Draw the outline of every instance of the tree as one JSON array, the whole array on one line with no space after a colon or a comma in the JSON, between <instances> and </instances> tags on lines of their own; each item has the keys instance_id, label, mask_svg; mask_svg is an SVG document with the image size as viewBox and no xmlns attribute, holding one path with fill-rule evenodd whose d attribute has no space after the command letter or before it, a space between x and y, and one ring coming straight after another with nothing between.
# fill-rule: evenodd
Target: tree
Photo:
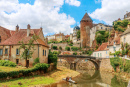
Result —
<instances>
[{"instance_id":1,"label":"tree","mask_svg":"<svg viewBox=\"0 0 130 87\"><path fill-rule=\"evenodd\" d=\"M79 40L80 36L80 30L78 30L77 33L77 37Z\"/></svg>"},{"instance_id":2,"label":"tree","mask_svg":"<svg viewBox=\"0 0 130 87\"><path fill-rule=\"evenodd\" d=\"M38 38L38 36L33 35L32 38L27 42L29 43L24 43L23 41L19 41L19 45L20 43L21 45L19 48L19 49L23 49L24 50L21 55L21 58L24 58L26 61L26 66L28 69L27 60L27 59L31 58L33 53L35 49L34 48L34 43L33 45L34 41L36 41Z\"/></svg>"}]
</instances>

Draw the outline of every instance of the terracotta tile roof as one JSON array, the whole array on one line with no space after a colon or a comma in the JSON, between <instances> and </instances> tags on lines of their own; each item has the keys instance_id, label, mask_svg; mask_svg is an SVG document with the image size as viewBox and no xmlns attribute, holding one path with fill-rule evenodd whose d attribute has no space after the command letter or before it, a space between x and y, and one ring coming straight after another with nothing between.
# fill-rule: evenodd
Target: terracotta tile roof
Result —
<instances>
[{"instance_id":1,"label":"terracotta tile roof","mask_svg":"<svg viewBox=\"0 0 130 87\"><path fill-rule=\"evenodd\" d=\"M31 30L30 33L31 34L28 38L27 35L27 29L21 29L12 36L6 40L1 43L0 44L1 45L17 45L19 41L23 41L24 43L28 43L28 42L31 38L31 37L33 34L38 35L39 35L39 33L40 29L34 30L36 29L32 30L34 29L29 29ZM38 41L34 41L34 44L38 44L43 45L47 47L49 46L47 45L46 44L46 43L40 39L36 40Z\"/></svg>"},{"instance_id":2,"label":"terracotta tile roof","mask_svg":"<svg viewBox=\"0 0 130 87\"><path fill-rule=\"evenodd\" d=\"M64 34L62 33L58 33L60 34L55 34L55 36L64 36Z\"/></svg>"},{"instance_id":3,"label":"terracotta tile roof","mask_svg":"<svg viewBox=\"0 0 130 87\"><path fill-rule=\"evenodd\" d=\"M109 45L110 46L114 45L114 41L116 45L119 45L120 43L120 34L115 38L113 39Z\"/></svg>"},{"instance_id":4,"label":"terracotta tile roof","mask_svg":"<svg viewBox=\"0 0 130 87\"><path fill-rule=\"evenodd\" d=\"M108 42L104 43L102 43L102 45L95 51L100 51L107 50L107 48Z\"/></svg>"},{"instance_id":5,"label":"terracotta tile roof","mask_svg":"<svg viewBox=\"0 0 130 87\"><path fill-rule=\"evenodd\" d=\"M10 31L11 35L11 36L15 34L15 31Z\"/></svg>"},{"instance_id":6,"label":"terracotta tile roof","mask_svg":"<svg viewBox=\"0 0 130 87\"><path fill-rule=\"evenodd\" d=\"M59 55L72 55L70 52L66 51L64 52L63 52Z\"/></svg>"},{"instance_id":7,"label":"terracotta tile roof","mask_svg":"<svg viewBox=\"0 0 130 87\"><path fill-rule=\"evenodd\" d=\"M64 36L67 38L71 36L69 35Z\"/></svg>"},{"instance_id":8,"label":"terracotta tile roof","mask_svg":"<svg viewBox=\"0 0 130 87\"><path fill-rule=\"evenodd\" d=\"M10 30L5 28L1 26L0 25L0 30L6 33L6 34L9 38L11 35L11 34Z\"/></svg>"},{"instance_id":9,"label":"terracotta tile roof","mask_svg":"<svg viewBox=\"0 0 130 87\"><path fill-rule=\"evenodd\" d=\"M88 14L86 12L85 14L81 21L83 20L92 21L92 20Z\"/></svg>"}]
</instances>

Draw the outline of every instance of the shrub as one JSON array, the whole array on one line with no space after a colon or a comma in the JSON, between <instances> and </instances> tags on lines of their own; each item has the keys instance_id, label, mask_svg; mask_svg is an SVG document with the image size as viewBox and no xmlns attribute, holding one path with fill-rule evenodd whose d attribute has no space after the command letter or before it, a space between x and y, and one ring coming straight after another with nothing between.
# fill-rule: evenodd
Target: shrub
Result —
<instances>
[{"instance_id":1,"label":"shrub","mask_svg":"<svg viewBox=\"0 0 130 87\"><path fill-rule=\"evenodd\" d=\"M42 63L38 63L33 67L36 69L42 71L47 72L47 70L49 66L48 64Z\"/></svg>"},{"instance_id":2,"label":"shrub","mask_svg":"<svg viewBox=\"0 0 130 87\"><path fill-rule=\"evenodd\" d=\"M33 66L38 63L40 63L39 58L36 58L34 61Z\"/></svg>"},{"instance_id":3,"label":"shrub","mask_svg":"<svg viewBox=\"0 0 130 87\"><path fill-rule=\"evenodd\" d=\"M67 44L70 46L73 46L73 44L71 43Z\"/></svg>"},{"instance_id":4,"label":"shrub","mask_svg":"<svg viewBox=\"0 0 130 87\"><path fill-rule=\"evenodd\" d=\"M60 45L59 49L62 50L62 47Z\"/></svg>"},{"instance_id":5,"label":"shrub","mask_svg":"<svg viewBox=\"0 0 130 87\"><path fill-rule=\"evenodd\" d=\"M77 52L76 52L74 53L73 54L73 55L77 55Z\"/></svg>"},{"instance_id":6,"label":"shrub","mask_svg":"<svg viewBox=\"0 0 130 87\"><path fill-rule=\"evenodd\" d=\"M0 60L0 66L4 66L15 67L17 66L16 63L11 62L13 61L5 60Z\"/></svg>"},{"instance_id":7,"label":"shrub","mask_svg":"<svg viewBox=\"0 0 130 87\"><path fill-rule=\"evenodd\" d=\"M67 51L70 51L70 47L65 47L66 52Z\"/></svg>"},{"instance_id":8,"label":"shrub","mask_svg":"<svg viewBox=\"0 0 130 87\"><path fill-rule=\"evenodd\" d=\"M55 50L57 50L57 46L55 46L51 47Z\"/></svg>"},{"instance_id":9,"label":"shrub","mask_svg":"<svg viewBox=\"0 0 130 87\"><path fill-rule=\"evenodd\" d=\"M74 51L78 51L79 48L77 47L71 47L71 50Z\"/></svg>"},{"instance_id":10,"label":"shrub","mask_svg":"<svg viewBox=\"0 0 130 87\"><path fill-rule=\"evenodd\" d=\"M54 63L55 66L57 66L57 54L51 53L49 53L48 58L48 63L51 64L49 63Z\"/></svg>"}]
</instances>

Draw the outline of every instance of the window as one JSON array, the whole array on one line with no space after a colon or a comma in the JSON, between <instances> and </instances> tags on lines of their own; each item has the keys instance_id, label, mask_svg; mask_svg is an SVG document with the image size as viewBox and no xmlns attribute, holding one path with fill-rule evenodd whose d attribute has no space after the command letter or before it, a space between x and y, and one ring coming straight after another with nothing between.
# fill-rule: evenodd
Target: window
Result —
<instances>
[{"instance_id":1,"label":"window","mask_svg":"<svg viewBox=\"0 0 130 87\"><path fill-rule=\"evenodd\" d=\"M1 42L1 35L0 37L0 44Z\"/></svg>"},{"instance_id":2,"label":"window","mask_svg":"<svg viewBox=\"0 0 130 87\"><path fill-rule=\"evenodd\" d=\"M113 47L114 51L116 51L116 47Z\"/></svg>"},{"instance_id":3,"label":"window","mask_svg":"<svg viewBox=\"0 0 130 87\"><path fill-rule=\"evenodd\" d=\"M43 51L43 57L44 55L44 49Z\"/></svg>"},{"instance_id":4,"label":"window","mask_svg":"<svg viewBox=\"0 0 130 87\"><path fill-rule=\"evenodd\" d=\"M19 49L16 49L16 55L19 55Z\"/></svg>"},{"instance_id":5,"label":"window","mask_svg":"<svg viewBox=\"0 0 130 87\"><path fill-rule=\"evenodd\" d=\"M45 57L46 55L46 49L45 51Z\"/></svg>"},{"instance_id":6,"label":"window","mask_svg":"<svg viewBox=\"0 0 130 87\"><path fill-rule=\"evenodd\" d=\"M96 58L96 54L95 52L95 56Z\"/></svg>"},{"instance_id":7,"label":"window","mask_svg":"<svg viewBox=\"0 0 130 87\"><path fill-rule=\"evenodd\" d=\"M107 55L107 50L106 53Z\"/></svg>"},{"instance_id":8,"label":"window","mask_svg":"<svg viewBox=\"0 0 130 87\"><path fill-rule=\"evenodd\" d=\"M3 49L0 49L0 55L3 55Z\"/></svg>"},{"instance_id":9,"label":"window","mask_svg":"<svg viewBox=\"0 0 130 87\"><path fill-rule=\"evenodd\" d=\"M29 49L27 54L28 56L29 54Z\"/></svg>"},{"instance_id":10,"label":"window","mask_svg":"<svg viewBox=\"0 0 130 87\"><path fill-rule=\"evenodd\" d=\"M100 57L102 57L102 54L100 52Z\"/></svg>"},{"instance_id":11,"label":"window","mask_svg":"<svg viewBox=\"0 0 130 87\"><path fill-rule=\"evenodd\" d=\"M5 53L7 56L8 52L8 49L5 49Z\"/></svg>"},{"instance_id":12,"label":"window","mask_svg":"<svg viewBox=\"0 0 130 87\"><path fill-rule=\"evenodd\" d=\"M98 56L99 58L99 54L98 52Z\"/></svg>"},{"instance_id":13,"label":"window","mask_svg":"<svg viewBox=\"0 0 130 87\"><path fill-rule=\"evenodd\" d=\"M103 29L103 27L100 28Z\"/></svg>"}]
</instances>

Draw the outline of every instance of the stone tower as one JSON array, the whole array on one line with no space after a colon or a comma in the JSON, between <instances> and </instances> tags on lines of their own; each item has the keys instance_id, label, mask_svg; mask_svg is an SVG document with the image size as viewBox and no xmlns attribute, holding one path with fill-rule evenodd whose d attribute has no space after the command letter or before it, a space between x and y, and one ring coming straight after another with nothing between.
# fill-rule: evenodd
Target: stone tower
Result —
<instances>
[{"instance_id":1,"label":"stone tower","mask_svg":"<svg viewBox=\"0 0 130 87\"><path fill-rule=\"evenodd\" d=\"M80 33L81 47L91 46L90 45L90 30L93 26L93 22L89 15L86 13L85 14L81 21L80 22Z\"/></svg>"}]
</instances>

